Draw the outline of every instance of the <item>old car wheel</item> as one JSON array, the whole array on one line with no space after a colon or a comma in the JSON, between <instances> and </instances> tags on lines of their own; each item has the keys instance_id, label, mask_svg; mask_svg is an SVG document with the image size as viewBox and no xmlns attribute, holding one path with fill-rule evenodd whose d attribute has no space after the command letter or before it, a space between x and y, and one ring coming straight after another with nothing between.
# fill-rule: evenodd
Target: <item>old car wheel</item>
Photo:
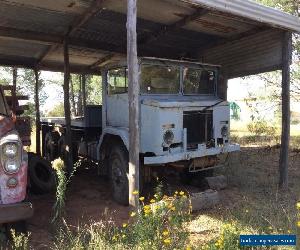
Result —
<instances>
[{"instance_id":1,"label":"old car wheel","mask_svg":"<svg viewBox=\"0 0 300 250\"><path fill-rule=\"evenodd\" d=\"M115 201L123 205L128 205L129 188L128 187L128 152L124 145L117 145L112 148L112 149L110 157L110 178L113 197Z\"/></svg>"},{"instance_id":2,"label":"old car wheel","mask_svg":"<svg viewBox=\"0 0 300 250\"><path fill-rule=\"evenodd\" d=\"M46 158L48 161L52 161L57 158L58 158L59 154L58 142L60 138L60 134L56 131L51 131L47 133L45 137L45 150Z\"/></svg>"},{"instance_id":3,"label":"old car wheel","mask_svg":"<svg viewBox=\"0 0 300 250\"><path fill-rule=\"evenodd\" d=\"M30 158L29 163L29 173L31 189L32 192L38 194L44 194L53 191L55 187L55 178L54 171L53 171L49 162L38 156L34 156Z\"/></svg>"}]
</instances>

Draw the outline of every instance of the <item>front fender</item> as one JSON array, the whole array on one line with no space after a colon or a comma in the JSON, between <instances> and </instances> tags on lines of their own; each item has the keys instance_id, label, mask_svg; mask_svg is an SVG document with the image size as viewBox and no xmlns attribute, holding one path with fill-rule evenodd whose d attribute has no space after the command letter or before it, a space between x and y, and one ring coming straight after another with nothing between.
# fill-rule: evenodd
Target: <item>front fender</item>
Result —
<instances>
[{"instance_id":1,"label":"front fender","mask_svg":"<svg viewBox=\"0 0 300 250\"><path fill-rule=\"evenodd\" d=\"M100 160L100 149L104 139L105 135L112 135L120 137L127 149L129 152L129 130L128 128L120 127L106 127L103 131L98 144L97 149L97 159Z\"/></svg>"}]
</instances>

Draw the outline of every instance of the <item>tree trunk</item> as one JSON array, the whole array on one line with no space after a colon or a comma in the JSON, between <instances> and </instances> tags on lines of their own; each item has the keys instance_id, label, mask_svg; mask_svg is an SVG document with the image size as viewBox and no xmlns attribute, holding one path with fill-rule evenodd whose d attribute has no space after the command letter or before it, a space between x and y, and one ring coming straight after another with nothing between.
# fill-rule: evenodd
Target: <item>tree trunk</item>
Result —
<instances>
[{"instance_id":1,"label":"tree trunk","mask_svg":"<svg viewBox=\"0 0 300 250\"><path fill-rule=\"evenodd\" d=\"M87 97L86 90L86 75L82 75L82 90L83 106L83 112L85 115L84 111L85 112Z\"/></svg>"},{"instance_id":2,"label":"tree trunk","mask_svg":"<svg viewBox=\"0 0 300 250\"><path fill-rule=\"evenodd\" d=\"M82 116L83 114L82 96L82 75L78 75L79 83L79 87L78 100L77 107L78 113L77 111L78 116Z\"/></svg>"},{"instance_id":3,"label":"tree trunk","mask_svg":"<svg viewBox=\"0 0 300 250\"><path fill-rule=\"evenodd\" d=\"M36 119L36 154L41 155L41 151L40 134L41 129L40 120L40 114L39 97L39 74L38 70L34 70L35 76L35 101Z\"/></svg>"},{"instance_id":4,"label":"tree trunk","mask_svg":"<svg viewBox=\"0 0 300 250\"><path fill-rule=\"evenodd\" d=\"M290 32L286 32L284 35L282 54L282 127L281 142L281 146L279 166L279 188L286 190L288 187L288 168L289 162L288 155L289 151L290 131L290 67L292 55L292 35Z\"/></svg>"},{"instance_id":5,"label":"tree trunk","mask_svg":"<svg viewBox=\"0 0 300 250\"><path fill-rule=\"evenodd\" d=\"M72 145L71 123L70 101L70 89L69 85L70 79L70 70L69 59L68 42L68 38L65 38L64 43L64 87L63 85L64 93L64 108L66 128L65 135L65 154L66 152L65 159L65 163L67 166L67 170L69 174L70 174L73 168Z\"/></svg>"},{"instance_id":6,"label":"tree trunk","mask_svg":"<svg viewBox=\"0 0 300 250\"><path fill-rule=\"evenodd\" d=\"M13 113L16 114L16 106L17 102L16 97L16 93L17 77L17 68L15 67L13 67L13 82L12 97L12 103L11 105Z\"/></svg>"},{"instance_id":7,"label":"tree trunk","mask_svg":"<svg viewBox=\"0 0 300 250\"><path fill-rule=\"evenodd\" d=\"M133 192L135 190L139 190L139 95L138 72L137 47L137 36L136 29L137 13L136 0L127 0L128 7L127 12L127 51L128 73L128 80L129 84L128 89L129 101L129 204L134 207L137 208L139 204L138 195L134 195Z\"/></svg>"},{"instance_id":8,"label":"tree trunk","mask_svg":"<svg viewBox=\"0 0 300 250\"><path fill-rule=\"evenodd\" d=\"M72 115L75 116L76 116L76 106L75 102L74 89L73 81L72 77L70 77L70 81L71 93L71 97L72 111Z\"/></svg>"}]
</instances>

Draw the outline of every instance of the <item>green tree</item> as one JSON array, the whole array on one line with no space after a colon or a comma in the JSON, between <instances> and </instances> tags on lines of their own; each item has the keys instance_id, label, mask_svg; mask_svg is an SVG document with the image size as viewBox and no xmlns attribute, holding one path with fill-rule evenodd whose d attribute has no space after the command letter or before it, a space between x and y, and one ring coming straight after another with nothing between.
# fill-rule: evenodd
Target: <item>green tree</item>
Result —
<instances>
[{"instance_id":1,"label":"green tree","mask_svg":"<svg viewBox=\"0 0 300 250\"><path fill-rule=\"evenodd\" d=\"M47 115L49 117L64 117L64 106L63 102L56 104L53 108L53 109L48 112Z\"/></svg>"}]
</instances>

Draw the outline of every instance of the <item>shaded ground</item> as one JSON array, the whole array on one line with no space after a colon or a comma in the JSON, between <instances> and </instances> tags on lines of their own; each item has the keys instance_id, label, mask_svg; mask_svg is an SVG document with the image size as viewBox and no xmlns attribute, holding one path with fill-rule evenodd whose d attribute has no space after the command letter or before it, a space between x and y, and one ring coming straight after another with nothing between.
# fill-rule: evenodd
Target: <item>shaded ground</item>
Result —
<instances>
[{"instance_id":1,"label":"shaded ground","mask_svg":"<svg viewBox=\"0 0 300 250\"><path fill-rule=\"evenodd\" d=\"M220 172L227 175L229 179L229 185L227 189L220 192L222 203L213 209L199 212L193 215L193 219L188 226L191 232L191 240L197 247L217 236L224 221L235 222L242 226L248 232L285 233L296 233L296 211L295 204L300 195L300 154L296 151L290 153L290 189L285 193L277 191L279 148L251 148L243 148L241 153L231 155L228 167ZM111 218L118 224L128 220L129 209L112 201L108 182L99 176L92 170L81 169L74 178L67 194L67 223L74 227L103 219ZM35 216L29 221L30 241L34 249L49 249L53 241L53 229L49 222L51 217L54 195L31 197L35 210ZM190 191L196 191L200 189L184 186L180 183L177 189L186 189Z\"/></svg>"}]
</instances>

